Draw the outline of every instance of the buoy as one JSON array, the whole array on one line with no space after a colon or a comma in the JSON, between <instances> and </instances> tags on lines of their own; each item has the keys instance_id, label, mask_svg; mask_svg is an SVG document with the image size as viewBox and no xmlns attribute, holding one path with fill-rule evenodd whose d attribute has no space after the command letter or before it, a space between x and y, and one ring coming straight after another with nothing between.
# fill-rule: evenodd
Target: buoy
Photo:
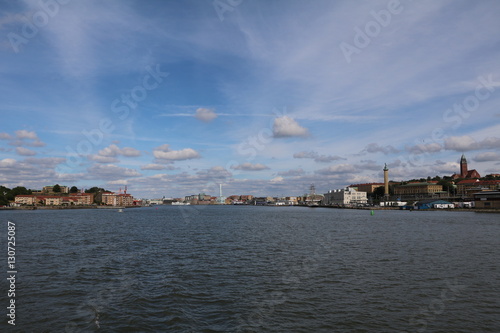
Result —
<instances>
[{"instance_id":1,"label":"buoy","mask_svg":"<svg viewBox=\"0 0 500 333\"><path fill-rule=\"evenodd\" d=\"M372 210L371 209L370 215L373 216L374 215L374 211Z\"/></svg>"}]
</instances>

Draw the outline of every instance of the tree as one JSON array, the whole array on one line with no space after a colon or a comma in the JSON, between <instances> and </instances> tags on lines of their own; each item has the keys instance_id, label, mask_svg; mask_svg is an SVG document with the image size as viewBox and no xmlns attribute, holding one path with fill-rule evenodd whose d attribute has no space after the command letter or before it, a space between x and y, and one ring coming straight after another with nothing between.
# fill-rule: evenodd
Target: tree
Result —
<instances>
[{"instance_id":1,"label":"tree","mask_svg":"<svg viewBox=\"0 0 500 333\"><path fill-rule=\"evenodd\" d=\"M84 193L92 193L96 194L100 192L106 192L106 190L102 188L97 187L93 187L84 191L86 192Z\"/></svg>"},{"instance_id":2,"label":"tree","mask_svg":"<svg viewBox=\"0 0 500 333\"><path fill-rule=\"evenodd\" d=\"M70 190L70 193L78 193L78 188L76 186L72 186Z\"/></svg>"},{"instance_id":3,"label":"tree","mask_svg":"<svg viewBox=\"0 0 500 333\"><path fill-rule=\"evenodd\" d=\"M57 184L53 186L53 192L55 193L59 193L61 192L61 188L59 184Z\"/></svg>"},{"instance_id":4,"label":"tree","mask_svg":"<svg viewBox=\"0 0 500 333\"><path fill-rule=\"evenodd\" d=\"M443 189L443 191L447 192L451 195L454 195L455 193L455 188L454 184L450 181L444 179L442 180L441 180L436 184L441 185L442 185Z\"/></svg>"},{"instance_id":5,"label":"tree","mask_svg":"<svg viewBox=\"0 0 500 333\"><path fill-rule=\"evenodd\" d=\"M14 201L15 200L15 196L20 195L25 195L32 194L32 191L25 188L25 187L18 186L9 191L5 197L10 201Z\"/></svg>"}]
</instances>

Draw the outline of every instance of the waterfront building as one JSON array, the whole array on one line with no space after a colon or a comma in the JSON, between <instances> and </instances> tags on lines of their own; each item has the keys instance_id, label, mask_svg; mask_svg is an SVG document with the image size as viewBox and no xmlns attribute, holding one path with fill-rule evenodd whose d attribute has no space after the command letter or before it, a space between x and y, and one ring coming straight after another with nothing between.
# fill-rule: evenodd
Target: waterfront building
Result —
<instances>
[{"instance_id":1,"label":"waterfront building","mask_svg":"<svg viewBox=\"0 0 500 333\"><path fill-rule=\"evenodd\" d=\"M15 201L16 205L35 205L36 203L36 196L34 195L18 195L15 197Z\"/></svg>"},{"instance_id":2,"label":"waterfront building","mask_svg":"<svg viewBox=\"0 0 500 333\"><path fill-rule=\"evenodd\" d=\"M428 182L414 182L402 185L398 185L394 186L394 195L409 196L415 195L426 196L430 196L439 193L443 191L442 185L440 185L435 182L430 181Z\"/></svg>"},{"instance_id":3,"label":"waterfront building","mask_svg":"<svg viewBox=\"0 0 500 333\"><path fill-rule=\"evenodd\" d=\"M54 193L53 188L55 187L53 186L44 186L42 190L43 193ZM65 194L69 193L69 188L68 186L64 186L60 185L60 193L65 193Z\"/></svg>"},{"instance_id":4,"label":"waterfront building","mask_svg":"<svg viewBox=\"0 0 500 333\"><path fill-rule=\"evenodd\" d=\"M447 201L441 200L430 199L428 200L422 200L417 202L416 205L418 209L431 209L429 208L442 209L455 208L455 205L452 203Z\"/></svg>"},{"instance_id":5,"label":"waterfront building","mask_svg":"<svg viewBox=\"0 0 500 333\"><path fill-rule=\"evenodd\" d=\"M354 184L349 186L349 187L354 188L359 191L364 192L365 192L369 195L373 194L376 189L382 186L384 186L384 183L365 183L361 184Z\"/></svg>"},{"instance_id":6,"label":"waterfront building","mask_svg":"<svg viewBox=\"0 0 500 333\"><path fill-rule=\"evenodd\" d=\"M472 195L477 192L485 191L500 190L500 180L490 180L468 179L460 181L456 184L457 188L457 194L461 196L470 197L472 198Z\"/></svg>"},{"instance_id":7,"label":"waterfront building","mask_svg":"<svg viewBox=\"0 0 500 333\"><path fill-rule=\"evenodd\" d=\"M500 191L496 190L498 191L484 191L477 193L474 194L475 207L477 208L496 209L500 209Z\"/></svg>"},{"instance_id":8,"label":"waterfront building","mask_svg":"<svg viewBox=\"0 0 500 333\"><path fill-rule=\"evenodd\" d=\"M323 204L328 206L333 205L340 205L344 206L349 205L362 205L367 204L367 193L359 191L351 187L347 187L343 189L330 190L328 193L324 194Z\"/></svg>"},{"instance_id":9,"label":"waterfront building","mask_svg":"<svg viewBox=\"0 0 500 333\"><path fill-rule=\"evenodd\" d=\"M121 193L117 194L112 192L103 192L102 195L102 201L105 205L116 206L126 207L127 206L133 206L134 204L134 199L132 195L125 193Z\"/></svg>"}]
</instances>

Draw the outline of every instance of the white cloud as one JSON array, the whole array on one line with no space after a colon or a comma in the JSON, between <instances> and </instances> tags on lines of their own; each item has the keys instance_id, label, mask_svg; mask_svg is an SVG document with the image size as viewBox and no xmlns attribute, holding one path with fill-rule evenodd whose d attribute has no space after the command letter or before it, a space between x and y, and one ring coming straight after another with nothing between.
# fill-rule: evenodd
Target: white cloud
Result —
<instances>
[{"instance_id":1,"label":"white cloud","mask_svg":"<svg viewBox=\"0 0 500 333\"><path fill-rule=\"evenodd\" d=\"M286 177L294 177L301 176L305 174L305 171L301 168L297 168L299 169L293 169L286 171L278 172L278 175Z\"/></svg>"},{"instance_id":2,"label":"white cloud","mask_svg":"<svg viewBox=\"0 0 500 333\"><path fill-rule=\"evenodd\" d=\"M309 136L309 131L305 128L301 126L293 119L287 116L282 116L284 117L279 117L274 120L273 129L273 135L275 138L296 137L305 137Z\"/></svg>"},{"instance_id":3,"label":"white cloud","mask_svg":"<svg viewBox=\"0 0 500 333\"><path fill-rule=\"evenodd\" d=\"M469 136L463 136L459 137L450 137L445 139L444 147L448 150L452 150L462 152L474 150L485 149L496 149L500 148L500 138L496 137L488 137L481 141L477 141L473 138Z\"/></svg>"},{"instance_id":4,"label":"white cloud","mask_svg":"<svg viewBox=\"0 0 500 333\"><path fill-rule=\"evenodd\" d=\"M0 133L0 140L9 140L8 144L14 146L19 147L23 146L38 147L42 147L47 145L39 139L37 135L34 131L20 130L16 130L14 136L4 132Z\"/></svg>"},{"instance_id":5,"label":"white cloud","mask_svg":"<svg viewBox=\"0 0 500 333\"><path fill-rule=\"evenodd\" d=\"M1 133L0 134L0 139L3 140L11 140L12 138L12 136L7 133L3 132Z\"/></svg>"},{"instance_id":6,"label":"white cloud","mask_svg":"<svg viewBox=\"0 0 500 333\"><path fill-rule=\"evenodd\" d=\"M16 152L18 155L25 156L32 156L36 155L36 152L30 149L22 147L16 147Z\"/></svg>"},{"instance_id":7,"label":"white cloud","mask_svg":"<svg viewBox=\"0 0 500 333\"><path fill-rule=\"evenodd\" d=\"M433 153L441 151L443 148L441 144L437 143L431 143L427 144L418 144L413 146L407 147L406 148L407 151L414 154Z\"/></svg>"},{"instance_id":8,"label":"white cloud","mask_svg":"<svg viewBox=\"0 0 500 333\"><path fill-rule=\"evenodd\" d=\"M186 160L200 158L200 154L191 148L187 148L180 150L175 151L170 149L168 144L164 144L154 149L153 153L154 157L160 160L173 161Z\"/></svg>"},{"instance_id":9,"label":"white cloud","mask_svg":"<svg viewBox=\"0 0 500 333\"><path fill-rule=\"evenodd\" d=\"M140 151L134 148L128 147L120 148L116 145L115 144L111 144L111 145L99 151L98 154L99 156L108 157L115 157L119 155L122 155L128 157L134 157L142 155Z\"/></svg>"},{"instance_id":10,"label":"white cloud","mask_svg":"<svg viewBox=\"0 0 500 333\"><path fill-rule=\"evenodd\" d=\"M254 164L247 162L245 163L233 166L231 166L231 169L237 170L254 171L259 171L269 169L269 167L259 163Z\"/></svg>"},{"instance_id":11,"label":"white cloud","mask_svg":"<svg viewBox=\"0 0 500 333\"><path fill-rule=\"evenodd\" d=\"M92 161L99 163L116 163L120 161L115 157L109 156L94 155L90 155L86 157Z\"/></svg>"},{"instance_id":12,"label":"white cloud","mask_svg":"<svg viewBox=\"0 0 500 333\"><path fill-rule=\"evenodd\" d=\"M196 111L195 118L201 121L206 122L210 122L216 118L217 118L217 115L213 110L204 108L198 108Z\"/></svg>"},{"instance_id":13,"label":"white cloud","mask_svg":"<svg viewBox=\"0 0 500 333\"><path fill-rule=\"evenodd\" d=\"M136 177L142 175L134 169L126 168L122 167L111 164L107 165L95 165L89 168L88 167L89 177L92 179L116 180L121 178L128 177Z\"/></svg>"},{"instance_id":14,"label":"white cloud","mask_svg":"<svg viewBox=\"0 0 500 333\"><path fill-rule=\"evenodd\" d=\"M356 173L356 169L354 165L348 164L341 164L339 165L334 165L326 168L320 169L315 171L316 174L327 175L341 174L348 173Z\"/></svg>"},{"instance_id":15,"label":"white cloud","mask_svg":"<svg viewBox=\"0 0 500 333\"><path fill-rule=\"evenodd\" d=\"M381 152L386 155L388 154L392 154L400 152L399 150L390 145L385 146L381 146L377 143L370 143L362 150L361 154L366 153L374 153Z\"/></svg>"},{"instance_id":16,"label":"white cloud","mask_svg":"<svg viewBox=\"0 0 500 333\"><path fill-rule=\"evenodd\" d=\"M329 155L321 155L318 153L314 151L302 151L297 153L296 153L292 156L295 158L303 158L312 159L316 162L321 162L325 163L332 162L338 160L344 160L346 159L336 155L335 156Z\"/></svg>"},{"instance_id":17,"label":"white cloud","mask_svg":"<svg viewBox=\"0 0 500 333\"><path fill-rule=\"evenodd\" d=\"M453 150L461 152L478 149L479 148L478 144L472 137L468 136L462 136L460 137L450 137L445 139L444 145L445 149L449 150Z\"/></svg>"},{"instance_id":18,"label":"white cloud","mask_svg":"<svg viewBox=\"0 0 500 333\"><path fill-rule=\"evenodd\" d=\"M455 162L447 162L437 161L431 168L432 170L438 174L446 174L450 175L459 172L460 168L459 164Z\"/></svg>"},{"instance_id":19,"label":"white cloud","mask_svg":"<svg viewBox=\"0 0 500 333\"><path fill-rule=\"evenodd\" d=\"M16 138L21 139L25 139L38 140L37 134L35 132L31 132L26 130L19 130L15 132L16 136Z\"/></svg>"},{"instance_id":20,"label":"white cloud","mask_svg":"<svg viewBox=\"0 0 500 333\"><path fill-rule=\"evenodd\" d=\"M500 153L494 152L486 152L476 155L473 159L474 161L479 162L498 161L500 161Z\"/></svg>"}]
</instances>

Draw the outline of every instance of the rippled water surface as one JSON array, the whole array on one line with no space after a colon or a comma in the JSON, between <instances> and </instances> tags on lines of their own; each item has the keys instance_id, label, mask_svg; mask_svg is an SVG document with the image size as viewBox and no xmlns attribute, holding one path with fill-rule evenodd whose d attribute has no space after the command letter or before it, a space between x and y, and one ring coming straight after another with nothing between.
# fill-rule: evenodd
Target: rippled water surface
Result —
<instances>
[{"instance_id":1,"label":"rippled water surface","mask_svg":"<svg viewBox=\"0 0 500 333\"><path fill-rule=\"evenodd\" d=\"M160 206L124 210L123 214L115 210L0 211L2 255L5 277L7 269L7 221L16 222L17 279L16 284L16 327L7 325L8 285L2 277L0 297L4 311L0 332L500 332L500 215L454 212L376 211L372 217L369 211L287 207L210 206L186 207Z\"/></svg>"}]
</instances>

